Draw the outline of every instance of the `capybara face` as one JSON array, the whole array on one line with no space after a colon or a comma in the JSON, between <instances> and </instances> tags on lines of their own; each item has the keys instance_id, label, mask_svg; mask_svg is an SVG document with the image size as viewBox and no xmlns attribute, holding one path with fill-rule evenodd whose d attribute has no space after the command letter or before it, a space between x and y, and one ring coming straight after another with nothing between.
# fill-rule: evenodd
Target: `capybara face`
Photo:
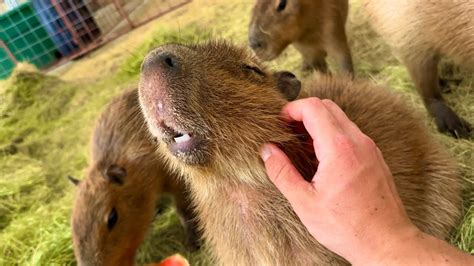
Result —
<instances>
[{"instance_id":1,"label":"capybara face","mask_svg":"<svg viewBox=\"0 0 474 266\"><path fill-rule=\"evenodd\" d=\"M304 6L299 2L305 2L298 0L257 0L252 12L252 16L249 28L249 45L255 52L260 59L265 60L271 60L278 56L289 44L299 39L304 32L304 17L302 13L305 11Z\"/></svg>"},{"instance_id":2,"label":"capybara face","mask_svg":"<svg viewBox=\"0 0 474 266\"><path fill-rule=\"evenodd\" d=\"M294 75L288 72L269 72L248 50L235 47L225 42L212 42L198 45L164 45L150 52L144 60L139 88L140 101L149 129L165 145L159 145L161 150L170 157L171 161L194 167L205 166L221 167L219 165L229 160L240 161L247 157L238 155L251 152L256 153L263 140L272 140L272 132L276 126L281 126L279 114L283 105L297 96L301 85ZM279 138L276 142L285 142Z\"/></svg>"},{"instance_id":3,"label":"capybara face","mask_svg":"<svg viewBox=\"0 0 474 266\"><path fill-rule=\"evenodd\" d=\"M129 179L133 180L133 175L144 175L138 166L134 167L125 163L115 164L99 163L89 170L88 177L79 183L75 206L72 217L73 238L75 254L79 265L134 265L135 253L143 239L149 225L153 218L155 211L155 193L147 190L155 188L145 182L138 184L133 184Z\"/></svg>"}]
</instances>

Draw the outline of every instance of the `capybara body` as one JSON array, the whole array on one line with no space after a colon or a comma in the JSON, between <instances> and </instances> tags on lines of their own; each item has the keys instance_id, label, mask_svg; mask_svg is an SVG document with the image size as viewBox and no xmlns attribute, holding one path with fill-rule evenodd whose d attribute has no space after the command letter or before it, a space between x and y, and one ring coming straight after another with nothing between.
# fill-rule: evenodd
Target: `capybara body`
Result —
<instances>
[{"instance_id":1,"label":"capybara body","mask_svg":"<svg viewBox=\"0 0 474 266\"><path fill-rule=\"evenodd\" d=\"M139 90L141 106L150 131L160 140L159 152L169 161L171 167L180 171L189 186L205 238L219 265L313 265L346 264L344 260L324 248L310 235L294 213L290 205L268 178L258 150L266 142L276 143L283 149L305 178L310 180L316 168L315 161L308 151L306 143L279 116L283 106L295 97L289 91L300 89L296 77L287 72L271 72L247 51L221 41L196 45L165 45L151 52L143 63ZM456 165L444 149L429 133L423 123L406 104L388 90L343 78L326 77L311 83L305 88L304 95L330 99L337 103L347 114L380 148L393 174L397 188L410 217L416 225L424 231L441 238L446 239L460 217L461 206L460 193L460 180Z\"/></svg>"},{"instance_id":2,"label":"capybara body","mask_svg":"<svg viewBox=\"0 0 474 266\"><path fill-rule=\"evenodd\" d=\"M364 0L363 5L369 16L370 22L375 29L388 43L406 66L430 114L434 116L437 125L440 131L449 133L457 137L468 137L471 130L469 123L457 115L444 101L439 86L438 63L442 57L447 57L467 66L474 66L474 2L449 0L439 1L417 0Z\"/></svg>"},{"instance_id":3,"label":"capybara body","mask_svg":"<svg viewBox=\"0 0 474 266\"><path fill-rule=\"evenodd\" d=\"M166 193L170 193L175 199L178 212L187 223L188 237L195 238L193 215L185 191L184 184L179 183L175 176L165 169L165 165L156 154L156 144L148 132L139 106L137 89L129 90L112 100L104 111L96 124L91 143L91 157L86 179L79 182L71 223L72 227L75 254L79 265L133 265L135 254L154 218L159 197Z\"/></svg>"},{"instance_id":4,"label":"capybara body","mask_svg":"<svg viewBox=\"0 0 474 266\"><path fill-rule=\"evenodd\" d=\"M277 0L257 0L252 12L252 16L249 28L249 44L261 60L271 60L278 56L290 43L301 53L303 60L303 70L314 69L324 73L328 72L326 60L327 53L333 57L343 71L353 73L352 58L345 31L345 26L348 13L348 0L335 0L331 1L319 0L299 0L295 1Z\"/></svg>"}]
</instances>

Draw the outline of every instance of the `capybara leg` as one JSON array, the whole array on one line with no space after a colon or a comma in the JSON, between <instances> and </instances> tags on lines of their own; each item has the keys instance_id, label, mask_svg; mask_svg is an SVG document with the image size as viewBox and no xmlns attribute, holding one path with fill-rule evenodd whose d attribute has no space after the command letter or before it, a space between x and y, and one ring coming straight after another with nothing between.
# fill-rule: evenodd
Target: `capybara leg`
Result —
<instances>
[{"instance_id":1,"label":"capybara leg","mask_svg":"<svg viewBox=\"0 0 474 266\"><path fill-rule=\"evenodd\" d=\"M336 31L332 38L332 41L328 43L327 48L330 55L337 61L339 65L341 70L352 75L354 75L353 63L350 49L347 40L345 33L344 26L340 26L343 27Z\"/></svg>"},{"instance_id":2,"label":"capybara leg","mask_svg":"<svg viewBox=\"0 0 474 266\"><path fill-rule=\"evenodd\" d=\"M324 51L318 51L311 56L307 57L305 55L301 55L303 56L303 71L310 71L315 70L324 74L329 74L328 67L326 60L327 53Z\"/></svg>"},{"instance_id":3,"label":"capybara leg","mask_svg":"<svg viewBox=\"0 0 474 266\"><path fill-rule=\"evenodd\" d=\"M438 84L439 80L437 65L439 61L436 57L426 57L428 58L421 62L416 62L416 60L405 60L407 67L414 82L429 112L434 118L439 131L450 134L457 138L466 138L470 136L471 128L468 122L461 118L449 107L447 105L442 97Z\"/></svg>"}]
</instances>

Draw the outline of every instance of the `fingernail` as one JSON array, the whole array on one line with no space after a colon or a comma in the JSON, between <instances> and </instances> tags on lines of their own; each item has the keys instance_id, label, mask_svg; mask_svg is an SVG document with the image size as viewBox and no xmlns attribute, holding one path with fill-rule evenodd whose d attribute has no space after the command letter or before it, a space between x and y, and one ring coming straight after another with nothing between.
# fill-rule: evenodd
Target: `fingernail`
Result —
<instances>
[{"instance_id":1,"label":"fingernail","mask_svg":"<svg viewBox=\"0 0 474 266\"><path fill-rule=\"evenodd\" d=\"M271 156L271 149L268 145L264 145L261 150L261 157L264 162L268 160L267 159Z\"/></svg>"}]
</instances>

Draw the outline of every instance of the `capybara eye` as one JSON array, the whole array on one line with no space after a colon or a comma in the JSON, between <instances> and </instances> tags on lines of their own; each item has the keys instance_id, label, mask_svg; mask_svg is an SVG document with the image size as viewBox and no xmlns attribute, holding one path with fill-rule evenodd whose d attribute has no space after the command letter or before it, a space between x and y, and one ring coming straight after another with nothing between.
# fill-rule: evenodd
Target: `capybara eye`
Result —
<instances>
[{"instance_id":1,"label":"capybara eye","mask_svg":"<svg viewBox=\"0 0 474 266\"><path fill-rule=\"evenodd\" d=\"M118 220L118 214L115 208L113 208L109 214L107 221L107 226L108 230L112 230L113 228L116 224Z\"/></svg>"},{"instance_id":2,"label":"capybara eye","mask_svg":"<svg viewBox=\"0 0 474 266\"><path fill-rule=\"evenodd\" d=\"M247 70L253 71L253 72L258 74L262 76L265 76L265 73L260 69L258 67L252 66L245 64L242 66Z\"/></svg>"},{"instance_id":3,"label":"capybara eye","mask_svg":"<svg viewBox=\"0 0 474 266\"><path fill-rule=\"evenodd\" d=\"M280 0L279 4L277 8L278 13L279 12L283 11L286 7L287 1L285 0Z\"/></svg>"}]
</instances>

